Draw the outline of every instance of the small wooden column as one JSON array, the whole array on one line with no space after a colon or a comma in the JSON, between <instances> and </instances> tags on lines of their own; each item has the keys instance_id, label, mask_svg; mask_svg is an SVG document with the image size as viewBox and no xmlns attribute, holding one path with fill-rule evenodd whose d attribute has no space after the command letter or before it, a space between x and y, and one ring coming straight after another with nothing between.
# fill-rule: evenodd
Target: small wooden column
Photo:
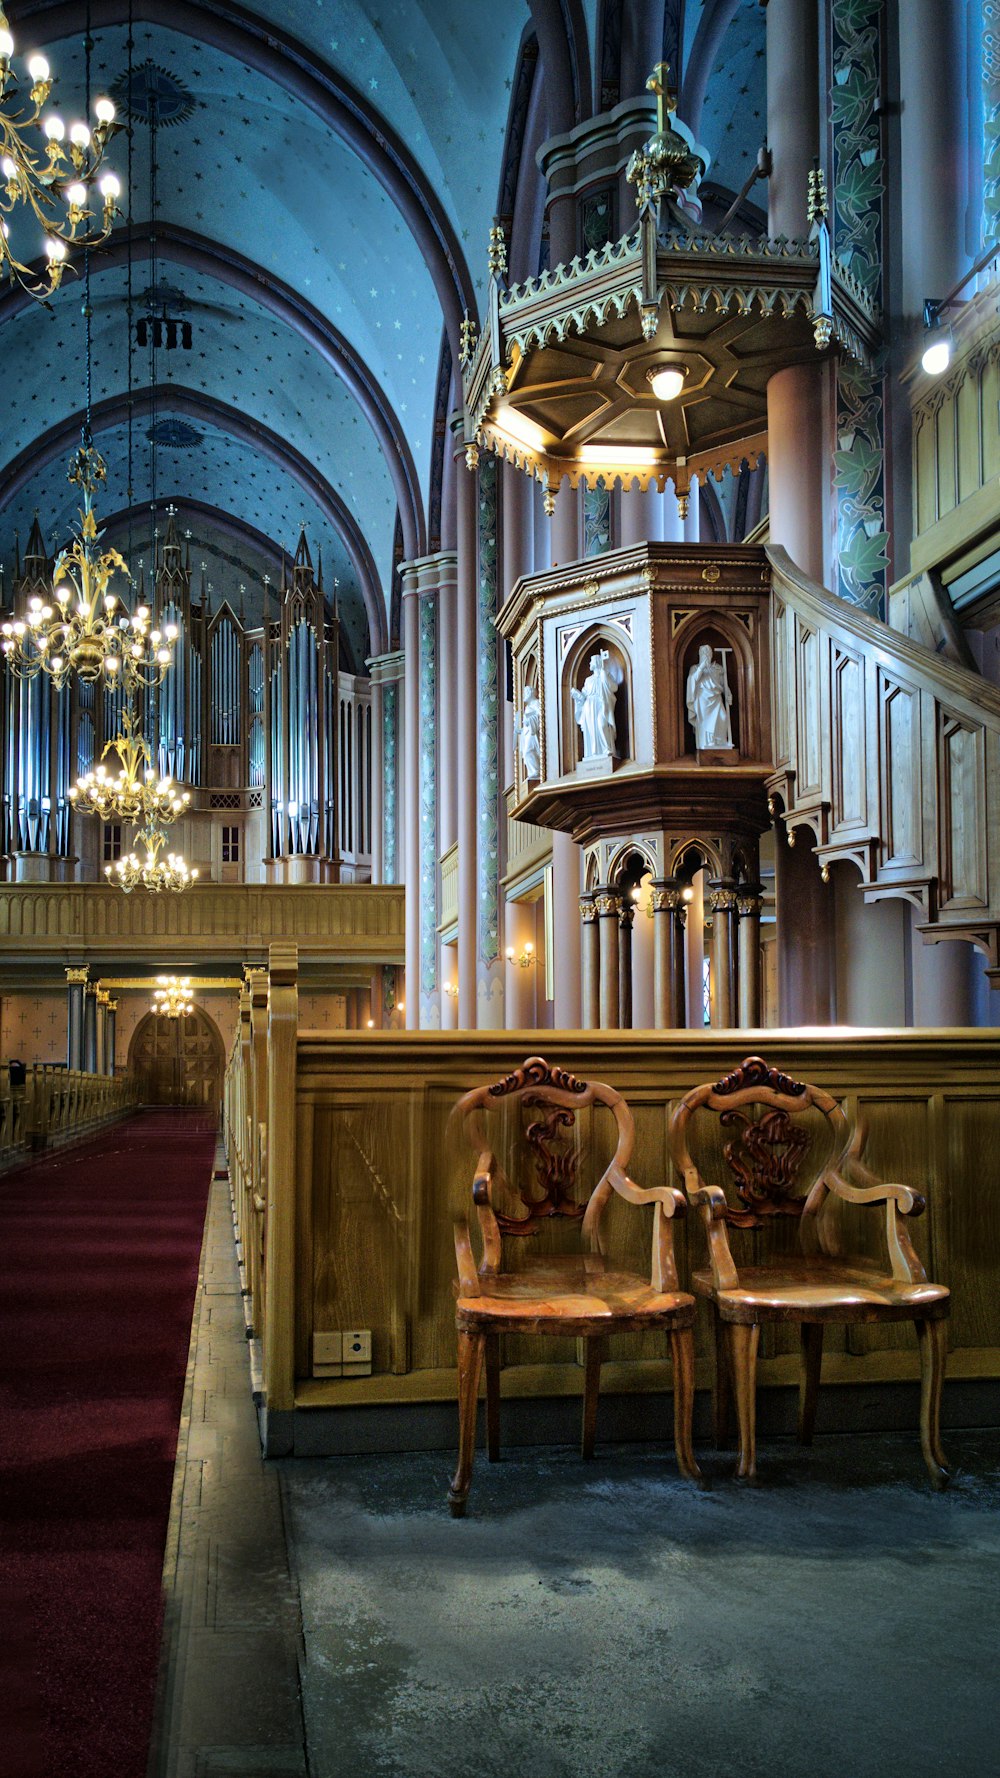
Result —
<instances>
[{"instance_id":1,"label":"small wooden column","mask_svg":"<svg viewBox=\"0 0 1000 1778\"><path fill-rule=\"evenodd\" d=\"M654 925L654 1007L655 1029L682 1029L686 1024L685 988L685 911L682 889L675 878L654 882L651 887L651 903Z\"/></svg>"},{"instance_id":2,"label":"small wooden column","mask_svg":"<svg viewBox=\"0 0 1000 1778\"><path fill-rule=\"evenodd\" d=\"M761 1005L760 917L763 905L761 885L741 885L736 893L739 921L738 954L739 997L739 1023L742 1028L756 1028L760 1025Z\"/></svg>"},{"instance_id":3,"label":"small wooden column","mask_svg":"<svg viewBox=\"0 0 1000 1778\"><path fill-rule=\"evenodd\" d=\"M95 1073L97 1069L97 987L89 985L84 990L83 1019L82 1067L85 1072Z\"/></svg>"},{"instance_id":4,"label":"small wooden column","mask_svg":"<svg viewBox=\"0 0 1000 1778\"><path fill-rule=\"evenodd\" d=\"M737 904L736 888L732 879L717 879L708 883L712 916L711 953L711 1011L713 1028L727 1028L732 1027L737 1004L735 967Z\"/></svg>"},{"instance_id":5,"label":"small wooden column","mask_svg":"<svg viewBox=\"0 0 1000 1778\"><path fill-rule=\"evenodd\" d=\"M599 934L600 977L599 1006L599 1029L619 1029L620 1005L620 948L619 925L620 900L617 894L608 887L597 889L594 898Z\"/></svg>"},{"instance_id":6,"label":"small wooden column","mask_svg":"<svg viewBox=\"0 0 1000 1778\"><path fill-rule=\"evenodd\" d=\"M105 1073L110 1077L114 1077L116 1069L116 1016L118 1005L116 1000L109 998L105 1007Z\"/></svg>"},{"instance_id":7,"label":"small wooden column","mask_svg":"<svg viewBox=\"0 0 1000 1778\"><path fill-rule=\"evenodd\" d=\"M84 1002L89 974L88 966L66 968L67 990L67 1069L72 1070L81 1070L83 1066L84 1040Z\"/></svg>"},{"instance_id":8,"label":"small wooden column","mask_svg":"<svg viewBox=\"0 0 1000 1778\"><path fill-rule=\"evenodd\" d=\"M581 932L583 993L583 1029L600 1029L600 945L597 913L594 894L582 895L579 901Z\"/></svg>"},{"instance_id":9,"label":"small wooden column","mask_svg":"<svg viewBox=\"0 0 1000 1778\"><path fill-rule=\"evenodd\" d=\"M619 897L619 1029L632 1029L632 955L633 922L635 913L634 904L623 897Z\"/></svg>"}]
</instances>

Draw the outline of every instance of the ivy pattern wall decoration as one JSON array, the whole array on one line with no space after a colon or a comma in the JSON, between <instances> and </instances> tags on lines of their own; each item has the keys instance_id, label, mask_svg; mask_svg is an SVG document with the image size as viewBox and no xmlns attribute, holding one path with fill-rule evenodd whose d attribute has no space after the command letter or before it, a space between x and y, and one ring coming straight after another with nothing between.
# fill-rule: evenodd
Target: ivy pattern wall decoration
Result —
<instances>
[{"instance_id":1,"label":"ivy pattern wall decoration","mask_svg":"<svg viewBox=\"0 0 1000 1778\"><path fill-rule=\"evenodd\" d=\"M499 483L497 458L484 454L480 459L478 474L478 771L477 919L477 1008L479 1025L487 1028L503 1020L503 967L500 943L499 916L500 839L499 830L500 791L498 645L495 625L498 580Z\"/></svg>"},{"instance_id":2,"label":"ivy pattern wall decoration","mask_svg":"<svg viewBox=\"0 0 1000 1778\"><path fill-rule=\"evenodd\" d=\"M438 992L438 957L437 782L436 763L438 674L437 669L438 625L437 597L428 593L419 600L419 690L420 712L419 810L420 898L420 1026L440 1025L440 1004Z\"/></svg>"},{"instance_id":3,"label":"ivy pattern wall decoration","mask_svg":"<svg viewBox=\"0 0 1000 1778\"><path fill-rule=\"evenodd\" d=\"M877 108L881 90L882 21L883 0L832 0L833 249L879 306L882 302L884 164ZM838 362L835 479L837 522L837 589L842 597L880 616L884 612L888 538L885 526L885 465L883 376L880 366L871 375L841 358Z\"/></svg>"}]
</instances>

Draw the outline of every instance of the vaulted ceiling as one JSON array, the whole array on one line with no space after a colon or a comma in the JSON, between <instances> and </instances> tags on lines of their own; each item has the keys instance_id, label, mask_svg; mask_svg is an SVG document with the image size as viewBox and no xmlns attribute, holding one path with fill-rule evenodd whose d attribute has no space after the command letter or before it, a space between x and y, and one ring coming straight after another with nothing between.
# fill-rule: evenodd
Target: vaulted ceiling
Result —
<instances>
[{"instance_id":1,"label":"vaulted ceiling","mask_svg":"<svg viewBox=\"0 0 1000 1778\"><path fill-rule=\"evenodd\" d=\"M264 576L305 527L331 592L335 579L355 659L389 645L394 538L408 555L424 552L433 536L435 423L441 412L441 341L482 298L486 240L499 195L521 40L537 32L546 91L565 83L558 47L574 58L576 103L588 110L613 7L586 0L290 0L277 12L239 8L228 0L133 0L133 45L128 55L128 0L92 0L94 92L110 89L132 122L131 209L110 243L92 256L94 433L109 468L101 514L124 515L132 485L132 519L116 518L111 529L148 562L151 533L173 502L217 596L262 609ZM47 311L12 292L0 298L5 403L0 422L0 556L10 576L15 527L24 539L36 508L50 546L64 539L76 505L64 471L84 409L82 286L68 279ZM763 136L763 12L754 0L666 0L664 13L690 54L710 23L718 40L699 135L713 155L712 180L738 188ZM13 0L8 9L19 52L44 46L57 77L54 99L70 117L82 104L84 6L65 0ZM150 291L190 328L190 343L156 351L153 394L149 351L128 343L129 289L135 319L145 315ZM110 158L124 177L129 153L121 135Z\"/></svg>"}]
</instances>

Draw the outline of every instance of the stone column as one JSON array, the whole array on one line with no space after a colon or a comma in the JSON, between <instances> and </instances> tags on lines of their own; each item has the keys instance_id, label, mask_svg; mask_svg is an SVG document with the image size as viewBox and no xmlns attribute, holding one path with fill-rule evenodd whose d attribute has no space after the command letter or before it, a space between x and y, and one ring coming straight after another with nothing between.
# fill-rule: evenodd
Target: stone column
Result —
<instances>
[{"instance_id":1,"label":"stone column","mask_svg":"<svg viewBox=\"0 0 1000 1778\"><path fill-rule=\"evenodd\" d=\"M403 769L402 828L404 839L403 875L405 886L405 946L406 968L405 1011L406 1029L418 1029L420 1020L419 966L420 962L420 676L419 589L416 563L402 564L402 616L404 671L403 706Z\"/></svg>"},{"instance_id":2,"label":"stone column","mask_svg":"<svg viewBox=\"0 0 1000 1778\"><path fill-rule=\"evenodd\" d=\"M833 421L830 373L821 366L798 366L778 372L768 383L768 435L771 542L783 544L799 567L822 582L825 561L829 554L830 481L828 467ZM819 152L819 45L817 0L769 0L766 16L767 134L774 167L768 184L769 234L801 239L808 233L807 212L808 175Z\"/></svg>"},{"instance_id":3,"label":"stone column","mask_svg":"<svg viewBox=\"0 0 1000 1778\"><path fill-rule=\"evenodd\" d=\"M631 1030L633 1017L633 986L632 982L634 905L619 896L619 1007L618 1028Z\"/></svg>"},{"instance_id":4,"label":"stone column","mask_svg":"<svg viewBox=\"0 0 1000 1778\"><path fill-rule=\"evenodd\" d=\"M654 1022L657 1029L684 1028L685 1021L685 907L681 888L676 879L665 879L653 884L651 893L654 933Z\"/></svg>"},{"instance_id":5,"label":"stone column","mask_svg":"<svg viewBox=\"0 0 1000 1778\"><path fill-rule=\"evenodd\" d=\"M583 987L582 996L582 1024L584 1029L600 1029L600 948L597 913L594 894L587 894L580 897L579 908L581 924L582 970Z\"/></svg>"},{"instance_id":6,"label":"stone column","mask_svg":"<svg viewBox=\"0 0 1000 1778\"><path fill-rule=\"evenodd\" d=\"M691 483L687 497L687 509L682 519L678 509L677 520L683 542L697 545L700 541L700 484L696 478ZM677 509L677 503L675 499L673 504Z\"/></svg>"},{"instance_id":7,"label":"stone column","mask_svg":"<svg viewBox=\"0 0 1000 1778\"><path fill-rule=\"evenodd\" d=\"M114 1077L116 1072L116 1017L118 1006L118 1001L109 998L105 1007L105 1071L108 1076Z\"/></svg>"},{"instance_id":8,"label":"stone column","mask_svg":"<svg viewBox=\"0 0 1000 1778\"><path fill-rule=\"evenodd\" d=\"M784 826L779 824L775 847L776 936L778 973L779 1023L783 1026L822 1025L831 1023L835 1003L834 904L832 886L824 883L805 829L793 834L794 846L786 840Z\"/></svg>"},{"instance_id":9,"label":"stone column","mask_svg":"<svg viewBox=\"0 0 1000 1778\"><path fill-rule=\"evenodd\" d=\"M505 1016L507 1029L530 1030L536 1028L535 1000L538 966L534 951L535 925L534 905L512 901L505 905L505 932L508 942L505 958ZM525 953L533 958L529 964L522 966L520 959Z\"/></svg>"},{"instance_id":10,"label":"stone column","mask_svg":"<svg viewBox=\"0 0 1000 1778\"><path fill-rule=\"evenodd\" d=\"M107 991L98 985L95 996L96 1004L96 1032L94 1073L106 1074L106 1009L108 998Z\"/></svg>"},{"instance_id":11,"label":"stone column","mask_svg":"<svg viewBox=\"0 0 1000 1778\"><path fill-rule=\"evenodd\" d=\"M372 686L373 753L372 757L373 791L372 814L372 881L393 884L400 880L400 861L398 856L399 724L400 691L404 670L403 650L396 650L367 660Z\"/></svg>"},{"instance_id":12,"label":"stone column","mask_svg":"<svg viewBox=\"0 0 1000 1778\"><path fill-rule=\"evenodd\" d=\"M737 893L738 927L739 1026L744 1029L759 1029L761 1018L761 983L760 920L763 904L760 885L750 886L740 885Z\"/></svg>"},{"instance_id":13,"label":"stone column","mask_svg":"<svg viewBox=\"0 0 1000 1778\"><path fill-rule=\"evenodd\" d=\"M620 901L618 895L608 887L601 887L596 891L594 899L599 931L600 976L599 1015L601 1029L619 1029L620 1013Z\"/></svg>"},{"instance_id":14,"label":"stone column","mask_svg":"<svg viewBox=\"0 0 1000 1778\"><path fill-rule=\"evenodd\" d=\"M711 1000L712 1026L725 1029L733 1026L736 1007L735 933L736 919L736 899L735 886L729 878L710 881L709 887L712 918L711 981Z\"/></svg>"},{"instance_id":15,"label":"stone column","mask_svg":"<svg viewBox=\"0 0 1000 1778\"><path fill-rule=\"evenodd\" d=\"M450 418L456 467L457 523L457 615L454 682L450 692L456 707L455 733L457 746L455 801L456 837L458 848L458 975L457 1028L475 1029L477 1021L476 957L477 953L477 785L477 477L467 469L463 413L459 410Z\"/></svg>"},{"instance_id":16,"label":"stone column","mask_svg":"<svg viewBox=\"0 0 1000 1778\"><path fill-rule=\"evenodd\" d=\"M649 1030L655 1027L654 994L655 959L654 923L650 902L645 898L651 893L648 884L640 893L640 899L633 902L631 954L632 1027L638 1030Z\"/></svg>"},{"instance_id":17,"label":"stone column","mask_svg":"<svg viewBox=\"0 0 1000 1778\"><path fill-rule=\"evenodd\" d=\"M83 1066L84 1042L84 1003L90 969L86 966L66 967L67 991L67 1069L80 1070Z\"/></svg>"},{"instance_id":18,"label":"stone column","mask_svg":"<svg viewBox=\"0 0 1000 1778\"><path fill-rule=\"evenodd\" d=\"M698 872L692 882L690 899L687 903L685 954L687 993L686 1000L686 1023L689 1028L699 1029L704 1027L704 989L703 970L705 951L704 872Z\"/></svg>"},{"instance_id":19,"label":"stone column","mask_svg":"<svg viewBox=\"0 0 1000 1778\"><path fill-rule=\"evenodd\" d=\"M619 510L620 514L619 543L623 547L647 541L662 541L664 533L664 498L654 484L648 490L640 491L632 485L621 491Z\"/></svg>"},{"instance_id":20,"label":"stone column","mask_svg":"<svg viewBox=\"0 0 1000 1778\"><path fill-rule=\"evenodd\" d=\"M84 1071L91 1073L97 1072L97 985L88 985L85 990L83 1008L83 1031L82 1064Z\"/></svg>"},{"instance_id":21,"label":"stone column","mask_svg":"<svg viewBox=\"0 0 1000 1778\"><path fill-rule=\"evenodd\" d=\"M499 537L500 525L500 462L493 456L484 457L479 467L477 518L477 597L478 603L476 740L477 836L476 910L477 1027L503 1029L504 961L501 940L501 813L503 725L502 714L503 686L501 648L494 621L498 607Z\"/></svg>"},{"instance_id":22,"label":"stone column","mask_svg":"<svg viewBox=\"0 0 1000 1778\"><path fill-rule=\"evenodd\" d=\"M581 952L577 938L581 884L581 850L570 835L554 831L552 846L552 927L557 936L553 968L554 991L553 1024L558 1029L579 1028L581 1021ZM562 564L578 559L580 552L580 495L564 484L558 493L550 530L550 542L553 562Z\"/></svg>"}]
</instances>

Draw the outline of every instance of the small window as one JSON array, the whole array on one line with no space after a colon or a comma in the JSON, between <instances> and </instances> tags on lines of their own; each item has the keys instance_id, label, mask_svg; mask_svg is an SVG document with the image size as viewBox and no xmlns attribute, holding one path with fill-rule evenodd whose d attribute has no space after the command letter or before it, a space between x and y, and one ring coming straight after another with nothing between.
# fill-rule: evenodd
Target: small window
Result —
<instances>
[{"instance_id":1,"label":"small window","mask_svg":"<svg viewBox=\"0 0 1000 1778\"><path fill-rule=\"evenodd\" d=\"M118 862L122 855L122 827L120 823L104 823L103 828L103 860L106 864Z\"/></svg>"},{"instance_id":2,"label":"small window","mask_svg":"<svg viewBox=\"0 0 1000 1778\"><path fill-rule=\"evenodd\" d=\"M223 864L238 863L240 859L240 830L238 825L229 826L223 825L222 830L222 860Z\"/></svg>"}]
</instances>

